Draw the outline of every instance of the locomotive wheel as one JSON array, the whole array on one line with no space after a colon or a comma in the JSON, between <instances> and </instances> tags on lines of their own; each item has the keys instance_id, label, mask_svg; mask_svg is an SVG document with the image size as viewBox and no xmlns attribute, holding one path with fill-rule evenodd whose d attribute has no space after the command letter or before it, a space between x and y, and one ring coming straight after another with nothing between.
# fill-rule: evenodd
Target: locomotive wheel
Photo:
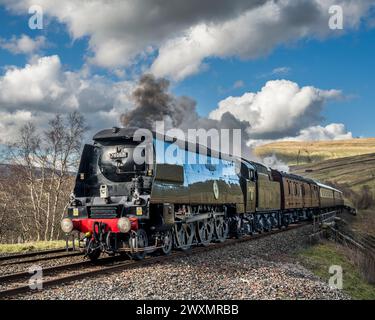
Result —
<instances>
[{"instance_id":1,"label":"locomotive wheel","mask_svg":"<svg viewBox=\"0 0 375 320\"><path fill-rule=\"evenodd\" d=\"M254 222L255 227L255 231L259 233L262 233L263 231L263 220L261 216L257 215L255 217L255 224Z\"/></svg>"},{"instance_id":2,"label":"locomotive wheel","mask_svg":"<svg viewBox=\"0 0 375 320\"><path fill-rule=\"evenodd\" d=\"M93 262L95 262L99 257L101 253L100 249L101 248L97 247L97 244L94 239L91 239L87 245L86 249L86 253L85 256L86 256Z\"/></svg>"},{"instance_id":3,"label":"locomotive wheel","mask_svg":"<svg viewBox=\"0 0 375 320\"><path fill-rule=\"evenodd\" d=\"M163 241L163 245L161 249L161 250L164 255L168 255L171 253L173 245L173 235L171 231L169 229L164 235Z\"/></svg>"},{"instance_id":4,"label":"locomotive wheel","mask_svg":"<svg viewBox=\"0 0 375 320\"><path fill-rule=\"evenodd\" d=\"M223 242L226 240L228 233L229 229L228 224L224 219L223 217L220 217L215 219L215 232L216 240L219 242Z\"/></svg>"},{"instance_id":5,"label":"locomotive wheel","mask_svg":"<svg viewBox=\"0 0 375 320\"><path fill-rule=\"evenodd\" d=\"M136 238L138 244L138 249L139 249L143 250L142 251L136 252L131 254L131 257L135 260L141 260L145 257L146 253L146 251L142 249L146 248L148 245L148 240L147 233L142 229L138 229L136 233ZM130 242L129 244L131 248L137 249L137 248L134 248L134 245L132 241L136 239L132 238L130 238L129 241Z\"/></svg>"},{"instance_id":6,"label":"locomotive wheel","mask_svg":"<svg viewBox=\"0 0 375 320\"><path fill-rule=\"evenodd\" d=\"M263 219L264 219L263 222L263 227L265 232L270 232L272 229L271 220L270 222L270 217L266 215L265 215Z\"/></svg>"},{"instance_id":7,"label":"locomotive wheel","mask_svg":"<svg viewBox=\"0 0 375 320\"><path fill-rule=\"evenodd\" d=\"M201 245L206 246L212 241L214 229L214 224L212 219L208 220L209 221L205 220L199 221L197 222L198 238Z\"/></svg>"},{"instance_id":8,"label":"locomotive wheel","mask_svg":"<svg viewBox=\"0 0 375 320\"><path fill-rule=\"evenodd\" d=\"M289 217L285 215L284 217L283 215L283 224L285 228L288 228L290 221Z\"/></svg>"},{"instance_id":9,"label":"locomotive wheel","mask_svg":"<svg viewBox=\"0 0 375 320\"><path fill-rule=\"evenodd\" d=\"M99 257L101 253L101 251L99 250L95 250L91 252L87 255L92 262L95 262Z\"/></svg>"},{"instance_id":10,"label":"locomotive wheel","mask_svg":"<svg viewBox=\"0 0 375 320\"><path fill-rule=\"evenodd\" d=\"M175 235L176 241L178 248L184 251L186 251L190 249L192 245L195 234L194 225L191 223L187 224L183 223L179 224L175 224Z\"/></svg>"}]
</instances>

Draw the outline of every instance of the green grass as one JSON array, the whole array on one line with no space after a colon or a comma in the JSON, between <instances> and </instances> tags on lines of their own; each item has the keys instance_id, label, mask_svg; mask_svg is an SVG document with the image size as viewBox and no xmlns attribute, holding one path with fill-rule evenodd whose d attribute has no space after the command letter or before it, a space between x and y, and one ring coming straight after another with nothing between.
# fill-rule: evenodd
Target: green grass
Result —
<instances>
[{"instance_id":1,"label":"green grass","mask_svg":"<svg viewBox=\"0 0 375 320\"><path fill-rule=\"evenodd\" d=\"M354 299L361 299L371 300L375 299L375 286L368 284L361 274L358 268L348 258L343 252L341 248L332 243L324 242L324 243L312 246L302 251L298 254L304 265L311 270L319 277L328 282L329 277L331 276L328 271L331 265L340 265L343 269L343 291Z\"/></svg>"},{"instance_id":2,"label":"green grass","mask_svg":"<svg viewBox=\"0 0 375 320\"><path fill-rule=\"evenodd\" d=\"M20 253L29 251L48 250L48 249L63 248L65 247L65 241L61 240L57 240L59 241L44 241L32 242L16 244L0 244L0 253Z\"/></svg>"}]
</instances>

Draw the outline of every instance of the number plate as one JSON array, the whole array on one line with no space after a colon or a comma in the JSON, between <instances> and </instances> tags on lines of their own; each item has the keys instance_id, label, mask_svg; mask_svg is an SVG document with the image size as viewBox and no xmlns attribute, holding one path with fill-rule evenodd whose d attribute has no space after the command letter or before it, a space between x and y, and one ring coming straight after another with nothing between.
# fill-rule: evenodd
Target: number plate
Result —
<instances>
[{"instance_id":1,"label":"number plate","mask_svg":"<svg viewBox=\"0 0 375 320\"><path fill-rule=\"evenodd\" d=\"M73 208L73 216L78 216L79 215L79 211L78 208Z\"/></svg>"},{"instance_id":2,"label":"number plate","mask_svg":"<svg viewBox=\"0 0 375 320\"><path fill-rule=\"evenodd\" d=\"M142 215L143 213L142 207L137 207L136 210L136 215Z\"/></svg>"}]
</instances>

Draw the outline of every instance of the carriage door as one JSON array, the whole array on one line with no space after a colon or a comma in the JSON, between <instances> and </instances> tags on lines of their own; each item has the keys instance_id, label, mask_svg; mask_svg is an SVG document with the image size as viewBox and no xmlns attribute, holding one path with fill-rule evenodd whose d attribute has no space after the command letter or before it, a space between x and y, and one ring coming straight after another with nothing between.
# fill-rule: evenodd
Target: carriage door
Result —
<instances>
[{"instance_id":1,"label":"carriage door","mask_svg":"<svg viewBox=\"0 0 375 320\"><path fill-rule=\"evenodd\" d=\"M256 206L256 189L255 172L253 169L249 169L249 179L246 179L246 212L255 212Z\"/></svg>"}]
</instances>

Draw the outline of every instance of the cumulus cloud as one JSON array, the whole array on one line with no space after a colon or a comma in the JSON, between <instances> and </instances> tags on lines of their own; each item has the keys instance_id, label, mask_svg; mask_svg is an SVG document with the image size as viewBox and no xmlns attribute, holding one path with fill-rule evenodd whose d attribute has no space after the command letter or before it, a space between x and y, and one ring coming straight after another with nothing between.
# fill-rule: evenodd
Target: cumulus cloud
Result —
<instances>
[{"instance_id":1,"label":"cumulus cloud","mask_svg":"<svg viewBox=\"0 0 375 320\"><path fill-rule=\"evenodd\" d=\"M281 141L312 141L335 140L347 140L353 138L352 132L348 131L343 123L332 123L325 126L320 125L308 127L303 129L295 136L291 136L278 139L250 139L246 144L252 149L258 146L274 142ZM272 167L271 162L275 166L275 163L278 164L275 157L271 157L265 161L271 161L265 164Z\"/></svg>"},{"instance_id":2,"label":"cumulus cloud","mask_svg":"<svg viewBox=\"0 0 375 320\"><path fill-rule=\"evenodd\" d=\"M54 17L66 25L70 33L74 39L88 36L90 48L94 54L91 61L101 66L111 68L130 65L139 55L148 54L150 47L159 47L160 43L190 27L204 21L218 22L236 16L242 12L262 4L264 0L249 1L245 0L226 0L218 2L214 0L167 1L160 1L148 0L144 1L118 0L109 1L105 0L80 1L70 0L62 0L57 2L53 0L39 0L38 4L43 7L44 13ZM35 0L23 0L15 2L11 0L0 0L10 9L17 13L24 13L26 9L35 4Z\"/></svg>"},{"instance_id":3,"label":"cumulus cloud","mask_svg":"<svg viewBox=\"0 0 375 320\"><path fill-rule=\"evenodd\" d=\"M31 112L29 111L18 110L13 113L4 112L0 111L0 144L5 143L18 135L18 129L24 125L28 122L33 121L34 119Z\"/></svg>"},{"instance_id":4,"label":"cumulus cloud","mask_svg":"<svg viewBox=\"0 0 375 320\"><path fill-rule=\"evenodd\" d=\"M109 1L105 0L80 1L70 0L55 1L51 0L39 0L38 4L42 6L45 14L53 17L66 26L73 39L88 37L91 62L100 66L116 70L120 67L128 67L141 61L146 63L152 62L151 71L158 77L168 77L179 80L200 71L205 64L204 60L210 56L225 58L233 56L245 59L256 58L269 53L277 46L308 37L324 37L343 33L328 28L329 13L328 8L333 4L342 6L344 15L344 31L357 27L362 19L369 11L373 1L369 0L358 1L354 0L304 0L300 1L286 0L273 1L269 0L226 0L222 1L210 0L177 0L172 2L148 0L144 1L118 0ZM32 0L13 1L9 0L0 0L9 9L16 13L23 13L36 1ZM156 54L156 59L152 61Z\"/></svg>"},{"instance_id":5,"label":"cumulus cloud","mask_svg":"<svg viewBox=\"0 0 375 320\"><path fill-rule=\"evenodd\" d=\"M66 91L61 82L60 76L61 68L60 60L58 56L51 56L38 59L35 64L28 64L23 68L12 67L7 70L4 76L0 77L0 102L3 108L8 109L8 110L21 105L32 106L37 109L42 108L49 108L52 101L61 97Z\"/></svg>"},{"instance_id":6,"label":"cumulus cloud","mask_svg":"<svg viewBox=\"0 0 375 320\"><path fill-rule=\"evenodd\" d=\"M353 139L352 132L348 132L344 124L338 123L332 123L324 127L320 125L314 126L309 127L301 130L299 134L295 137L290 137L284 140L306 141L323 140L338 140Z\"/></svg>"},{"instance_id":7,"label":"cumulus cloud","mask_svg":"<svg viewBox=\"0 0 375 320\"><path fill-rule=\"evenodd\" d=\"M0 48L7 50L14 54L32 54L38 51L46 46L46 38L43 36L39 36L34 39L27 35L23 34L19 37L13 36L9 40L0 38Z\"/></svg>"},{"instance_id":8,"label":"cumulus cloud","mask_svg":"<svg viewBox=\"0 0 375 320\"><path fill-rule=\"evenodd\" d=\"M286 80L273 80L267 82L259 92L248 92L239 97L229 97L219 102L218 107L209 114L210 119L220 120L223 114L229 112L238 120L250 122L251 126L249 130L250 134L253 139L276 139L291 136L295 136L304 128L319 124L322 119L321 112L325 102L331 99L336 99L341 96L341 92L337 90L323 90L310 86L300 87L297 83Z\"/></svg>"},{"instance_id":9,"label":"cumulus cloud","mask_svg":"<svg viewBox=\"0 0 375 320\"><path fill-rule=\"evenodd\" d=\"M90 126L93 130L119 124L120 114L131 107L129 96L133 83L125 81L113 82L100 76L88 74L84 69L77 72L67 71L63 69L60 59L57 55L38 58L24 67L9 67L0 78L0 108L1 112L0 125L0 134L5 141L14 137L11 128L15 130L28 121L35 121L43 127L46 119L55 113L65 113L73 111L81 111L87 119Z\"/></svg>"},{"instance_id":10,"label":"cumulus cloud","mask_svg":"<svg viewBox=\"0 0 375 320\"><path fill-rule=\"evenodd\" d=\"M281 0L279 1L267 1L263 5L244 12L236 17L215 23L206 21L190 27L183 34L169 40L160 47L158 56L151 66L151 71L160 76L169 76L177 80L182 79L201 70L204 59L212 56L224 58L235 56L245 59L251 59L266 55L279 45L292 42L302 38L314 36L319 38L328 36L335 33L328 28L329 15L328 8L334 4L342 6L346 30L357 27L362 17L369 9L371 5L370 1L298 1Z\"/></svg>"}]
</instances>

